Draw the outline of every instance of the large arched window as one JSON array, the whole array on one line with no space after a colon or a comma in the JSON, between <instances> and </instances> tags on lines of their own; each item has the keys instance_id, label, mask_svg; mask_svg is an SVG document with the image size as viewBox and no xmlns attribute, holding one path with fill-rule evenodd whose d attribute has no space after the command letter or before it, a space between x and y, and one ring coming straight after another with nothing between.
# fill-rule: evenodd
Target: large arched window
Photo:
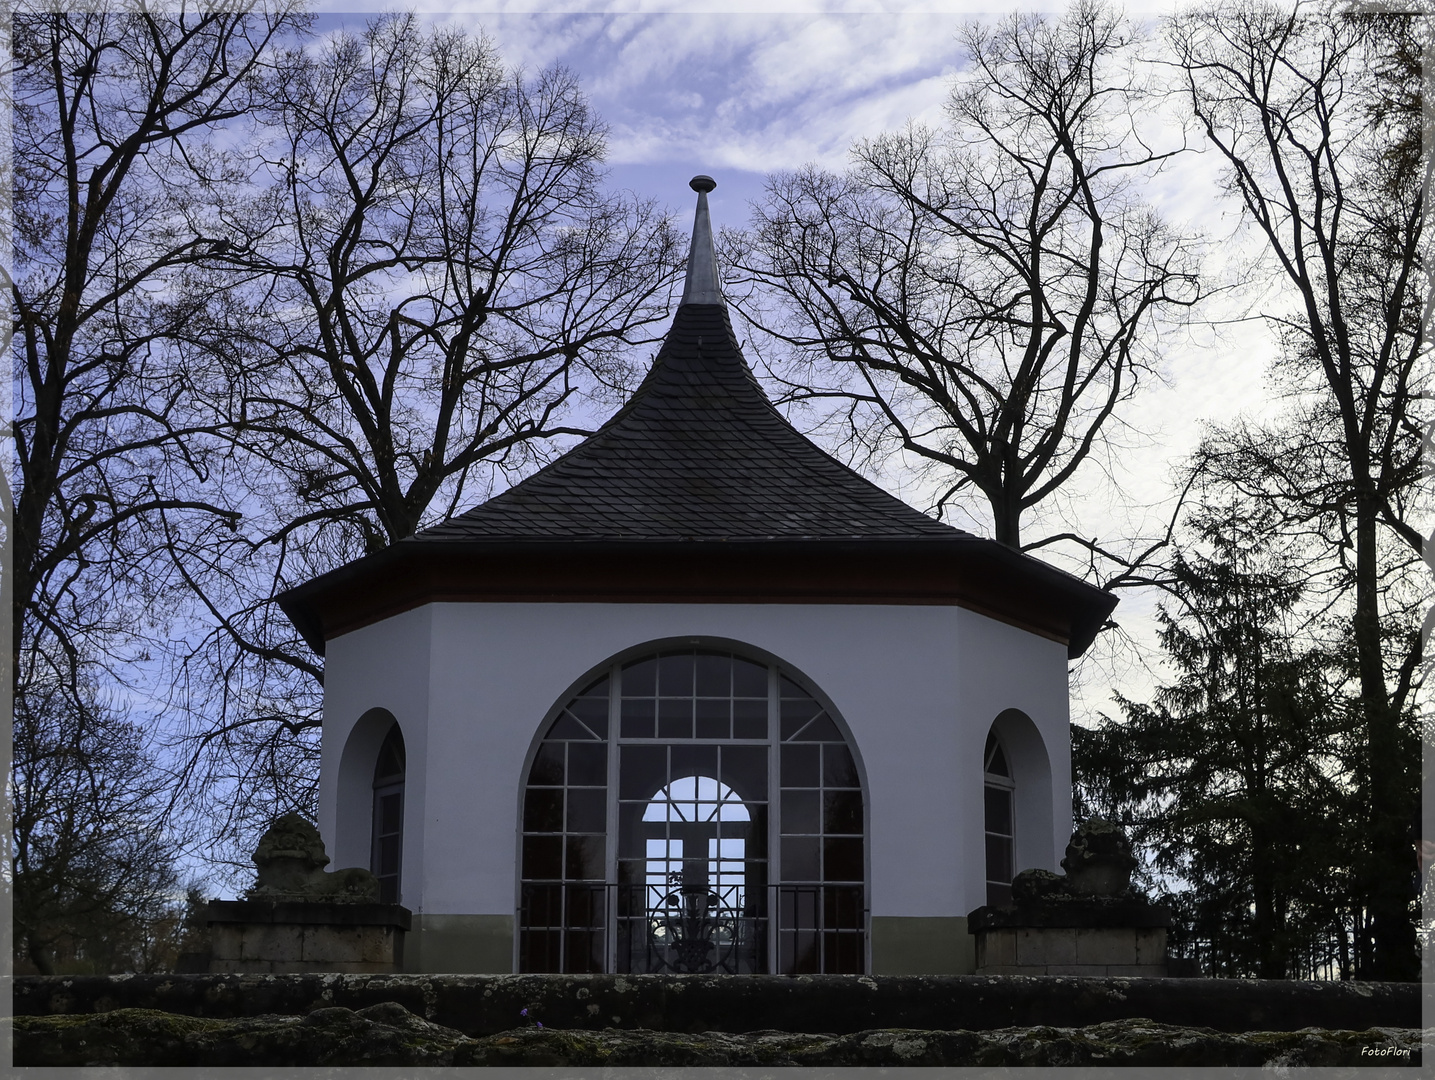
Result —
<instances>
[{"instance_id":1,"label":"large arched window","mask_svg":"<svg viewBox=\"0 0 1435 1080\"><path fill-rule=\"evenodd\" d=\"M856 762L838 726L817 699L778 666L728 652L689 648L664 652L613 665L560 709L536 750L524 794L518 967L525 972L862 972L865 968L866 909L863 798Z\"/></svg>"},{"instance_id":2,"label":"large arched window","mask_svg":"<svg viewBox=\"0 0 1435 1080\"><path fill-rule=\"evenodd\" d=\"M1014 784L1007 756L994 731L988 735L984 753L984 814L986 885L986 903L991 906L1005 906L1011 902L1011 884L1014 873Z\"/></svg>"},{"instance_id":3,"label":"large arched window","mask_svg":"<svg viewBox=\"0 0 1435 1080\"><path fill-rule=\"evenodd\" d=\"M380 748L375 767L373 781L372 839L370 867L379 883L381 903L399 903L400 894L402 854L403 809L406 763L405 746L399 726L396 722L391 727Z\"/></svg>"}]
</instances>

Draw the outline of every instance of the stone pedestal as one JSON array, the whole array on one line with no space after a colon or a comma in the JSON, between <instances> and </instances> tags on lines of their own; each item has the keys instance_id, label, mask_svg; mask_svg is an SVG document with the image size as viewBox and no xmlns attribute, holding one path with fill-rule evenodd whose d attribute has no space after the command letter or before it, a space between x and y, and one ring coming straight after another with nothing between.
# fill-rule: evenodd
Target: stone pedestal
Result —
<instances>
[{"instance_id":1,"label":"stone pedestal","mask_svg":"<svg viewBox=\"0 0 1435 1080\"><path fill-rule=\"evenodd\" d=\"M1166 946L1170 915L1166 909L1135 900L1069 899L1002 909L982 907L969 915L969 928L976 938L976 975L1055 975L1159 977L1167 976Z\"/></svg>"},{"instance_id":2,"label":"stone pedestal","mask_svg":"<svg viewBox=\"0 0 1435 1080\"><path fill-rule=\"evenodd\" d=\"M209 902L206 916L211 946L209 965L210 973L395 973L402 967L404 934L411 926L411 911L398 904L311 901L248 900Z\"/></svg>"},{"instance_id":3,"label":"stone pedestal","mask_svg":"<svg viewBox=\"0 0 1435 1080\"><path fill-rule=\"evenodd\" d=\"M1130 889L1130 877L1137 863L1129 840L1119 825L1093 817L1077 826L1062 861L1064 876L1042 869L1029 869L1017 875L1011 883L1011 902L1005 907L982 906L968 915L968 929L975 937L976 975L1058 975L1110 977L1164 977L1169 974L1166 947L1171 918L1169 909L1149 902Z\"/></svg>"}]
</instances>

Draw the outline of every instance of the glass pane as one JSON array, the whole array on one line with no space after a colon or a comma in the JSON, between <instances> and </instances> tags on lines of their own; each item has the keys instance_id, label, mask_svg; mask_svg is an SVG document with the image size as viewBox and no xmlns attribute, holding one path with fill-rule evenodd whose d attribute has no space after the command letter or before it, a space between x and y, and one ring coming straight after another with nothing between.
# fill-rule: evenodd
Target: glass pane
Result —
<instances>
[{"instance_id":1,"label":"glass pane","mask_svg":"<svg viewBox=\"0 0 1435 1080\"><path fill-rule=\"evenodd\" d=\"M607 738L609 704L607 698L602 699L579 699L570 704L568 710L599 738Z\"/></svg>"},{"instance_id":2,"label":"glass pane","mask_svg":"<svg viewBox=\"0 0 1435 1080\"><path fill-rule=\"evenodd\" d=\"M663 657L658 658L658 691L660 696L693 696L693 686L694 656L690 653Z\"/></svg>"},{"instance_id":3,"label":"glass pane","mask_svg":"<svg viewBox=\"0 0 1435 1080\"><path fill-rule=\"evenodd\" d=\"M825 713L820 713L813 721L805 726L795 737L802 741L839 741L843 738L835 725Z\"/></svg>"},{"instance_id":4,"label":"glass pane","mask_svg":"<svg viewBox=\"0 0 1435 1080\"><path fill-rule=\"evenodd\" d=\"M766 699L768 692L768 667L740 658L733 658L733 696L738 697L749 697Z\"/></svg>"},{"instance_id":5,"label":"glass pane","mask_svg":"<svg viewBox=\"0 0 1435 1080\"><path fill-rule=\"evenodd\" d=\"M731 694L732 657L726 655L708 654L697 654L696 659L696 693L700 696L727 697Z\"/></svg>"},{"instance_id":6,"label":"glass pane","mask_svg":"<svg viewBox=\"0 0 1435 1080\"><path fill-rule=\"evenodd\" d=\"M792 738L814 718L821 711L819 705L809 698L795 700L783 699L780 704L780 732L782 741Z\"/></svg>"},{"instance_id":7,"label":"glass pane","mask_svg":"<svg viewBox=\"0 0 1435 1080\"><path fill-rule=\"evenodd\" d=\"M783 834L820 833L819 798L821 793L815 790L783 790L781 794L781 813L780 826Z\"/></svg>"},{"instance_id":8,"label":"glass pane","mask_svg":"<svg viewBox=\"0 0 1435 1080\"><path fill-rule=\"evenodd\" d=\"M606 785L607 775L607 747L605 743L571 743L568 748L568 781L569 785L588 786Z\"/></svg>"},{"instance_id":9,"label":"glass pane","mask_svg":"<svg viewBox=\"0 0 1435 1080\"><path fill-rule=\"evenodd\" d=\"M783 881L820 881L819 848L820 839L814 837L788 837L784 836L781 841L781 862L780 871Z\"/></svg>"},{"instance_id":10,"label":"glass pane","mask_svg":"<svg viewBox=\"0 0 1435 1080\"><path fill-rule=\"evenodd\" d=\"M379 830L381 834L397 833L401 827L402 793L394 793L381 795L379 800L380 806L380 823Z\"/></svg>"},{"instance_id":11,"label":"glass pane","mask_svg":"<svg viewBox=\"0 0 1435 1080\"><path fill-rule=\"evenodd\" d=\"M993 836L989 834L985 837L986 845L986 876L988 881L1009 884L1012 878L1012 865L1011 839L1004 837Z\"/></svg>"},{"instance_id":12,"label":"glass pane","mask_svg":"<svg viewBox=\"0 0 1435 1080\"><path fill-rule=\"evenodd\" d=\"M564 745L559 743L544 743L540 747L529 776L529 783L537 785L561 785L564 780Z\"/></svg>"},{"instance_id":13,"label":"glass pane","mask_svg":"<svg viewBox=\"0 0 1435 1080\"><path fill-rule=\"evenodd\" d=\"M605 836L579 836L569 835L566 839L566 860L564 877L568 879L601 880L605 877Z\"/></svg>"},{"instance_id":14,"label":"glass pane","mask_svg":"<svg viewBox=\"0 0 1435 1080\"><path fill-rule=\"evenodd\" d=\"M784 787L819 787L820 771L820 746L815 744L786 744L781 747L781 758L780 762L781 782Z\"/></svg>"},{"instance_id":15,"label":"glass pane","mask_svg":"<svg viewBox=\"0 0 1435 1080\"><path fill-rule=\"evenodd\" d=\"M601 929L605 923L604 887L564 886L567 897L566 925L570 927L581 927Z\"/></svg>"},{"instance_id":16,"label":"glass pane","mask_svg":"<svg viewBox=\"0 0 1435 1080\"><path fill-rule=\"evenodd\" d=\"M571 789L567 794L566 829L571 832L584 832L601 833L606 831L607 825L607 791L603 788Z\"/></svg>"},{"instance_id":17,"label":"glass pane","mask_svg":"<svg viewBox=\"0 0 1435 1080\"><path fill-rule=\"evenodd\" d=\"M387 876L396 875L399 871L399 838L396 834L379 838L379 866L376 876Z\"/></svg>"},{"instance_id":18,"label":"glass pane","mask_svg":"<svg viewBox=\"0 0 1435 1080\"><path fill-rule=\"evenodd\" d=\"M734 722L734 737L740 739L768 739L768 704L766 700L737 700L733 702Z\"/></svg>"},{"instance_id":19,"label":"glass pane","mask_svg":"<svg viewBox=\"0 0 1435 1080\"><path fill-rule=\"evenodd\" d=\"M985 831L1010 836L1012 832L1011 793L1006 789L989 785L984 788L985 806Z\"/></svg>"},{"instance_id":20,"label":"glass pane","mask_svg":"<svg viewBox=\"0 0 1435 1080\"><path fill-rule=\"evenodd\" d=\"M693 703L691 699L660 699L658 705L658 738L663 739L690 739L693 735Z\"/></svg>"},{"instance_id":21,"label":"glass pane","mask_svg":"<svg viewBox=\"0 0 1435 1080\"><path fill-rule=\"evenodd\" d=\"M1013 844L1011 838L987 836L988 864L988 879L1000 883L1009 883L1014 875Z\"/></svg>"},{"instance_id":22,"label":"glass pane","mask_svg":"<svg viewBox=\"0 0 1435 1080\"><path fill-rule=\"evenodd\" d=\"M743 805L749 815L750 821L725 821L720 823L720 836L731 837L743 838L746 844L746 858L753 859L764 857L767 851L767 805L763 803L748 803Z\"/></svg>"},{"instance_id":23,"label":"glass pane","mask_svg":"<svg viewBox=\"0 0 1435 1080\"><path fill-rule=\"evenodd\" d=\"M638 858L644 856L644 832L642 824L642 816L648 806L646 802L629 802L619 804L619 813L618 854L620 859Z\"/></svg>"},{"instance_id":24,"label":"glass pane","mask_svg":"<svg viewBox=\"0 0 1435 1080\"><path fill-rule=\"evenodd\" d=\"M579 693L580 698L601 698L605 700L609 697L609 677L605 674Z\"/></svg>"},{"instance_id":25,"label":"glass pane","mask_svg":"<svg viewBox=\"0 0 1435 1080\"><path fill-rule=\"evenodd\" d=\"M682 745L671 747L671 774L674 779L691 776L708 777L716 777L718 770L718 746ZM707 798L717 798L717 788L711 792L700 797ZM691 794L684 797L692 798Z\"/></svg>"},{"instance_id":26,"label":"glass pane","mask_svg":"<svg viewBox=\"0 0 1435 1080\"><path fill-rule=\"evenodd\" d=\"M831 787L858 787L858 778L854 760L848 748L842 744L829 744L822 747L824 785Z\"/></svg>"},{"instance_id":27,"label":"glass pane","mask_svg":"<svg viewBox=\"0 0 1435 1080\"><path fill-rule=\"evenodd\" d=\"M785 698L799 698L810 699L810 695L807 692L786 676L779 676L780 697Z\"/></svg>"},{"instance_id":28,"label":"glass pane","mask_svg":"<svg viewBox=\"0 0 1435 1080\"><path fill-rule=\"evenodd\" d=\"M660 746L624 746L621 750L619 785L621 798L646 801L667 784L667 748Z\"/></svg>"},{"instance_id":29,"label":"glass pane","mask_svg":"<svg viewBox=\"0 0 1435 1080\"><path fill-rule=\"evenodd\" d=\"M520 966L523 971L538 973L556 973L561 970L559 950L561 941L561 932L557 930L523 930L520 939Z\"/></svg>"},{"instance_id":30,"label":"glass pane","mask_svg":"<svg viewBox=\"0 0 1435 1080\"><path fill-rule=\"evenodd\" d=\"M780 921L784 929L805 928L813 928L817 926L820 903L821 886L785 886L780 889Z\"/></svg>"},{"instance_id":31,"label":"glass pane","mask_svg":"<svg viewBox=\"0 0 1435 1080\"><path fill-rule=\"evenodd\" d=\"M827 886L824 890L824 926L830 929L863 929L863 891L861 887Z\"/></svg>"},{"instance_id":32,"label":"glass pane","mask_svg":"<svg viewBox=\"0 0 1435 1080\"><path fill-rule=\"evenodd\" d=\"M862 830L862 800L860 791L823 791L823 832L835 834L860 834Z\"/></svg>"},{"instance_id":33,"label":"glass pane","mask_svg":"<svg viewBox=\"0 0 1435 1080\"><path fill-rule=\"evenodd\" d=\"M625 666L621 673L622 697L653 696L656 692L656 683L657 661L654 657Z\"/></svg>"},{"instance_id":34,"label":"glass pane","mask_svg":"<svg viewBox=\"0 0 1435 1080\"><path fill-rule=\"evenodd\" d=\"M561 926L563 886L559 885L532 884L523 886L523 902L520 916L523 926L539 927Z\"/></svg>"},{"instance_id":35,"label":"glass pane","mask_svg":"<svg viewBox=\"0 0 1435 1080\"><path fill-rule=\"evenodd\" d=\"M562 877L562 836L525 836L523 842L523 863L522 876L527 879L558 879Z\"/></svg>"},{"instance_id":36,"label":"glass pane","mask_svg":"<svg viewBox=\"0 0 1435 1080\"><path fill-rule=\"evenodd\" d=\"M1000 745L992 734L988 739L985 755L985 772L1009 778L1010 773L1006 758Z\"/></svg>"},{"instance_id":37,"label":"glass pane","mask_svg":"<svg viewBox=\"0 0 1435 1080\"><path fill-rule=\"evenodd\" d=\"M731 704L729 699L709 699L699 698L696 703L696 736L701 739L728 739L731 735Z\"/></svg>"},{"instance_id":38,"label":"glass pane","mask_svg":"<svg viewBox=\"0 0 1435 1080\"><path fill-rule=\"evenodd\" d=\"M603 933L589 930L569 930L566 935L565 960L564 972L572 974L593 973L601 973L603 969Z\"/></svg>"},{"instance_id":39,"label":"glass pane","mask_svg":"<svg viewBox=\"0 0 1435 1080\"><path fill-rule=\"evenodd\" d=\"M723 746L721 750L721 768L719 779L738 794L744 801L763 800L767 799L768 781L768 765L769 749L764 746Z\"/></svg>"},{"instance_id":40,"label":"glass pane","mask_svg":"<svg viewBox=\"0 0 1435 1080\"><path fill-rule=\"evenodd\" d=\"M862 955L862 936L854 933L830 933L823 933L824 958L824 974L861 974L863 970Z\"/></svg>"},{"instance_id":41,"label":"glass pane","mask_svg":"<svg viewBox=\"0 0 1435 1080\"><path fill-rule=\"evenodd\" d=\"M630 699L624 698L621 705L621 732L623 738L653 738L655 733L655 702L651 699Z\"/></svg>"},{"instance_id":42,"label":"glass pane","mask_svg":"<svg viewBox=\"0 0 1435 1080\"><path fill-rule=\"evenodd\" d=\"M579 723L566 709L555 722L548 732L547 738L551 739L592 740L596 739L594 733Z\"/></svg>"},{"instance_id":43,"label":"glass pane","mask_svg":"<svg viewBox=\"0 0 1435 1080\"><path fill-rule=\"evenodd\" d=\"M396 723L385 737L377 758L374 779L376 787L380 782L398 776L402 776L405 771L405 748L401 733Z\"/></svg>"},{"instance_id":44,"label":"glass pane","mask_svg":"<svg viewBox=\"0 0 1435 1080\"><path fill-rule=\"evenodd\" d=\"M557 832L562 830L563 789L529 788L525 793L523 827L524 832Z\"/></svg>"},{"instance_id":45,"label":"glass pane","mask_svg":"<svg viewBox=\"0 0 1435 1080\"><path fill-rule=\"evenodd\" d=\"M863 881L863 855L861 838L833 838L829 837L824 839L824 879L828 881Z\"/></svg>"},{"instance_id":46,"label":"glass pane","mask_svg":"<svg viewBox=\"0 0 1435 1080\"><path fill-rule=\"evenodd\" d=\"M818 967L817 935L815 931L803 931L794 933L783 933L781 944L784 974L817 974Z\"/></svg>"},{"instance_id":47,"label":"glass pane","mask_svg":"<svg viewBox=\"0 0 1435 1080\"><path fill-rule=\"evenodd\" d=\"M995 907L1002 907L1009 906L1011 902L1011 885L989 882L987 886L987 905Z\"/></svg>"}]
</instances>

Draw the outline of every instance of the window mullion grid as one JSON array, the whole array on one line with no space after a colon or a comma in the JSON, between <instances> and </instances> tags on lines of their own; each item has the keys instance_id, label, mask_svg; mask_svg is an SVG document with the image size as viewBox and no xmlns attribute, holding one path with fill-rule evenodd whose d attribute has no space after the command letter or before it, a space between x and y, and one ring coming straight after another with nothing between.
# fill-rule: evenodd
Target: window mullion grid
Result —
<instances>
[{"instance_id":1,"label":"window mullion grid","mask_svg":"<svg viewBox=\"0 0 1435 1080\"><path fill-rule=\"evenodd\" d=\"M619 892L621 888L618 867L620 839L619 790L619 732L622 700L621 665L615 663L609 671L609 714L608 733L606 835L604 904L605 902L605 971L612 973L617 971L618 911L620 904Z\"/></svg>"},{"instance_id":2,"label":"window mullion grid","mask_svg":"<svg viewBox=\"0 0 1435 1080\"><path fill-rule=\"evenodd\" d=\"M780 687L778 669L774 664L768 667L768 824L766 898L768 921L768 966L771 973L780 973L780 931L781 901L780 884L782 880L781 853L781 778Z\"/></svg>"}]
</instances>

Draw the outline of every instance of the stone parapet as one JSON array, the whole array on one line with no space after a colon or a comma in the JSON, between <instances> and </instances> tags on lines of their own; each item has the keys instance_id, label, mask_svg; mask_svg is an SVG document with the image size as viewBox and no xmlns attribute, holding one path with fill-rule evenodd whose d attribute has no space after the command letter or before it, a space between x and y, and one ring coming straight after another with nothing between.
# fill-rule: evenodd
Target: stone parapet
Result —
<instances>
[{"instance_id":1,"label":"stone parapet","mask_svg":"<svg viewBox=\"0 0 1435 1080\"><path fill-rule=\"evenodd\" d=\"M308 1014L331 1006L356 1010L395 1001L417 1015L473 1036L492 1035L536 1019L549 1028L584 1030L644 1028L676 1032L779 1030L839 1034L882 1028L979 1031L1026 1025L1078 1027L1132 1018L1230 1031L1365 1030L1383 1026L1417 1028L1422 1023L1420 983L1002 976L460 975L205 975L23 976L14 978L15 1015L84 1015L129 1007L211 1018Z\"/></svg>"}]
</instances>

